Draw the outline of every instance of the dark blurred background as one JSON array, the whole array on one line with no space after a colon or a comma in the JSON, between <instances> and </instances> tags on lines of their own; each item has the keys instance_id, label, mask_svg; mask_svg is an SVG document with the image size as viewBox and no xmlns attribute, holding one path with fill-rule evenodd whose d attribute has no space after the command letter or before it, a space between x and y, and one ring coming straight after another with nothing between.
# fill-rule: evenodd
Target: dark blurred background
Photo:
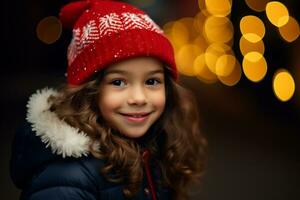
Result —
<instances>
[{"instance_id":1,"label":"dark blurred background","mask_svg":"<svg viewBox=\"0 0 300 200\"><path fill-rule=\"evenodd\" d=\"M299 58L300 44L299 38L291 43L284 42L278 35L276 28L269 23L264 12L256 12L250 9L243 0L234 0L230 18L235 30L233 49L238 59L243 60L239 50L238 41L241 35L239 28L239 20L246 15L253 14L261 18L266 25L265 48L265 57L268 62L268 72L264 79L257 83L250 82L243 74L239 82L235 86L230 87L220 83L206 84L194 78L182 76L180 81L194 92L199 103L202 131L208 139L209 145L209 162L207 171L202 184L191 189L192 199L211 200L221 199L228 200L284 200L300 199L300 144L300 132L298 127L300 114L300 92L298 87L300 83L300 62ZM9 168L10 148L15 129L24 120L26 113L26 103L29 97L35 90L45 87L55 87L65 80L64 74L67 65L66 58L67 45L70 41L70 32L64 29L60 38L52 44L46 44L37 38L36 29L39 22L47 16L58 16L59 8L69 1L63 0L50 1L30 0L26 1L4 0L2 6L2 49L1 80L1 119L0 154L1 158L0 171L1 199L18 199L20 191L14 186L9 176ZM154 0L145 2L136 0L130 2L147 11L152 18L161 26L170 21L185 17L192 17L196 15L199 9L197 0ZM279 68L287 68L294 77L296 89L292 98L286 102L279 101L274 94L272 88L273 73ZM299 2L294 0L280 1L285 4L292 16L300 20Z\"/></svg>"}]
</instances>

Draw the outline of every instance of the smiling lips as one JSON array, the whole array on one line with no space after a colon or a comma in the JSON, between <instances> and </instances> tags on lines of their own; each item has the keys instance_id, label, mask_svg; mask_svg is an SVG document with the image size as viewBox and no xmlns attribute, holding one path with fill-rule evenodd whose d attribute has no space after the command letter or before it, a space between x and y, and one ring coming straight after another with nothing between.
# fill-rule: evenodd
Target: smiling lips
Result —
<instances>
[{"instance_id":1,"label":"smiling lips","mask_svg":"<svg viewBox=\"0 0 300 200\"><path fill-rule=\"evenodd\" d=\"M127 121L132 122L142 122L146 120L150 114L150 112L146 113L144 112L142 113L121 113L122 117L123 115Z\"/></svg>"}]
</instances>

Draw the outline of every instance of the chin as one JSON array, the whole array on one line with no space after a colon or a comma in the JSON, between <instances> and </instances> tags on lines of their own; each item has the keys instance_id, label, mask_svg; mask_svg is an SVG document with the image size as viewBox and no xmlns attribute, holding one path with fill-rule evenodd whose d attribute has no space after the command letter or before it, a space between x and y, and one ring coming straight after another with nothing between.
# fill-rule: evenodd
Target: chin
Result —
<instances>
[{"instance_id":1,"label":"chin","mask_svg":"<svg viewBox=\"0 0 300 200\"><path fill-rule=\"evenodd\" d=\"M121 131L121 134L129 138L139 138L146 134L147 131L143 131L134 130L130 131Z\"/></svg>"}]
</instances>

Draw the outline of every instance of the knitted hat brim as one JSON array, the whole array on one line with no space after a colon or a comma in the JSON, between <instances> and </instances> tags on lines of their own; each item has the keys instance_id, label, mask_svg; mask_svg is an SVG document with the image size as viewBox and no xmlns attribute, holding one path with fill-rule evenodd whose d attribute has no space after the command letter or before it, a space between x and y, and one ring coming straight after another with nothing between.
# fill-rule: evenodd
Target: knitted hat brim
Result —
<instances>
[{"instance_id":1,"label":"knitted hat brim","mask_svg":"<svg viewBox=\"0 0 300 200\"><path fill-rule=\"evenodd\" d=\"M174 58L174 52L171 43L166 39L164 35L151 31L143 29L134 29L116 33L112 33L99 39L85 48L74 60L68 69L68 83L72 85L79 85L87 81L91 76L112 64L118 62L131 58L147 56L156 58L163 62L170 69L172 77L176 80L178 75Z\"/></svg>"}]
</instances>

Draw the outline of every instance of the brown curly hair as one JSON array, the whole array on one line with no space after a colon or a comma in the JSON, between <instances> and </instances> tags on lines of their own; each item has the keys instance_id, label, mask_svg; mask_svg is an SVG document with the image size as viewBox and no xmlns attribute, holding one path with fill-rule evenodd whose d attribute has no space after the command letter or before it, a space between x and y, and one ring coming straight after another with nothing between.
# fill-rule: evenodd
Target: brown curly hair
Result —
<instances>
[{"instance_id":1,"label":"brown curly hair","mask_svg":"<svg viewBox=\"0 0 300 200\"><path fill-rule=\"evenodd\" d=\"M105 124L102 118L98 106L99 86L104 74L103 70L100 74L80 86L72 86L64 85L60 90L59 95L49 97L49 100L52 105L50 110L56 113L58 117L72 126L77 127L91 137L94 142L91 146L91 152L95 157L106 160L106 164L101 170L102 174L110 181L115 182L125 182L126 186L123 190L125 197L133 197L137 192L143 179L143 168L141 154L141 148L136 140L127 138L117 133ZM187 199L187 188L189 184L195 181L199 181L202 176L206 163L206 140L200 132L197 105L193 95L170 78L169 70L165 70L166 106L164 111L160 118L151 126L161 135L165 138L159 145L152 139L148 145L152 152L160 152L159 160L159 164L162 174L162 183L167 186L173 191L174 199ZM92 147L96 142L100 144L99 150L95 151ZM108 175L110 172L114 172L114 178Z\"/></svg>"}]
</instances>

